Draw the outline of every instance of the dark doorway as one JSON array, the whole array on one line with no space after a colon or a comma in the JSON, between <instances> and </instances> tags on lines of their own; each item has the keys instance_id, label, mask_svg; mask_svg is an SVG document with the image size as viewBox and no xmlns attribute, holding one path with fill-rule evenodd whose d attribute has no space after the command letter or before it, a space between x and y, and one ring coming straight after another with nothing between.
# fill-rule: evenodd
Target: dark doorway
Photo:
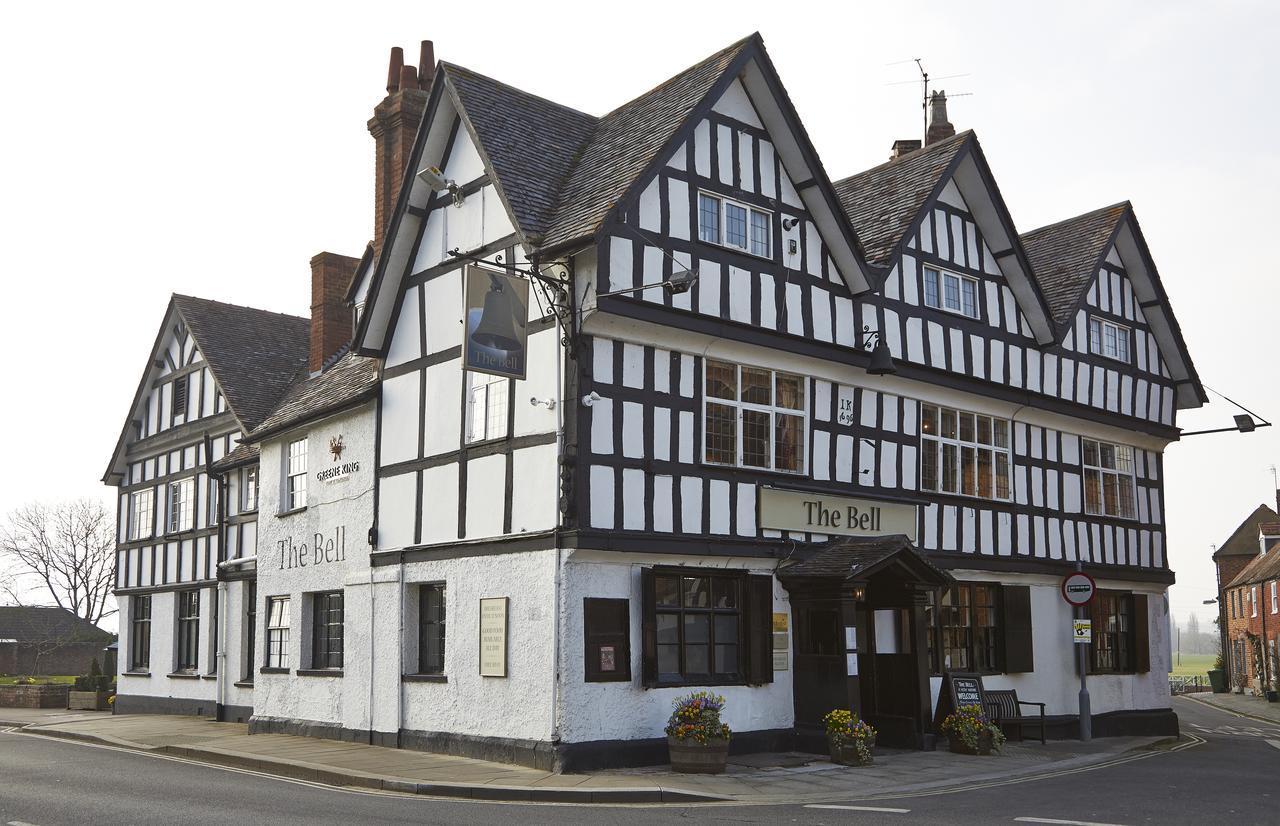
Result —
<instances>
[{"instance_id":1,"label":"dark doorway","mask_svg":"<svg viewBox=\"0 0 1280 826\"><path fill-rule=\"evenodd\" d=\"M825 733L824 715L833 709L848 707L848 687L841 607L839 599L796 600L792 601L795 649L794 658L793 692L796 726L802 749L824 751Z\"/></svg>"}]
</instances>

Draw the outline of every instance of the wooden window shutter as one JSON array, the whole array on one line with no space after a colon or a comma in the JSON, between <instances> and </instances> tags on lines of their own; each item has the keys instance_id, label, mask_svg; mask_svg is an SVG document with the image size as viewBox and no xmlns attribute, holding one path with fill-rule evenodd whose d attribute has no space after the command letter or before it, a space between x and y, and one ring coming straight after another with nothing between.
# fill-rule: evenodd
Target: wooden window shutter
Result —
<instances>
[{"instance_id":1,"label":"wooden window shutter","mask_svg":"<svg viewBox=\"0 0 1280 826\"><path fill-rule=\"evenodd\" d=\"M1132 594L1133 612L1133 625L1134 661L1135 671L1139 673L1150 672L1149 607L1147 594Z\"/></svg>"},{"instance_id":2,"label":"wooden window shutter","mask_svg":"<svg viewBox=\"0 0 1280 826\"><path fill-rule=\"evenodd\" d=\"M647 687L654 687L657 683L656 617L655 580L653 568L642 568L641 573L642 595L641 609L642 623L642 686Z\"/></svg>"},{"instance_id":3,"label":"wooden window shutter","mask_svg":"<svg viewBox=\"0 0 1280 826\"><path fill-rule=\"evenodd\" d=\"M629 682L631 678L631 661L629 641L629 599L584 598L584 681L589 682Z\"/></svg>"},{"instance_id":4,"label":"wooden window shutter","mask_svg":"<svg viewBox=\"0 0 1280 826\"><path fill-rule=\"evenodd\" d=\"M1006 673L1024 673L1034 671L1034 651L1030 590L1028 586L1005 585L1001 587L1004 661L1002 670Z\"/></svg>"},{"instance_id":5,"label":"wooden window shutter","mask_svg":"<svg viewBox=\"0 0 1280 826\"><path fill-rule=\"evenodd\" d=\"M772 575L749 575L747 579L747 614L746 618L747 638L747 681L754 686L773 682L772 641Z\"/></svg>"}]
</instances>

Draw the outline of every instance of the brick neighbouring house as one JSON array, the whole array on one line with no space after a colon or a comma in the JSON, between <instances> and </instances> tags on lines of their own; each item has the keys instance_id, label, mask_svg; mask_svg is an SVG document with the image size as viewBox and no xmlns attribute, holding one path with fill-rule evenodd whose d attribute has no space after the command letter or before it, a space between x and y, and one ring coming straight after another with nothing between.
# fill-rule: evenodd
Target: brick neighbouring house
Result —
<instances>
[{"instance_id":1,"label":"brick neighbouring house","mask_svg":"<svg viewBox=\"0 0 1280 826\"><path fill-rule=\"evenodd\" d=\"M1257 673L1248 642L1251 633L1260 639L1264 620L1264 590L1269 587L1259 583L1256 597L1251 596L1250 586L1266 566L1268 570L1274 567L1280 555L1266 553L1276 544L1280 518L1276 510L1264 503L1259 505L1238 526L1228 539L1214 551L1213 557L1217 575L1220 643L1229 684L1236 688L1255 682ZM1280 615L1269 624L1271 633L1280 627ZM1257 599L1257 617L1251 599Z\"/></svg>"},{"instance_id":2,"label":"brick neighbouring house","mask_svg":"<svg viewBox=\"0 0 1280 826\"><path fill-rule=\"evenodd\" d=\"M40 607L0 606L0 674L21 675L80 675L88 672L92 660L97 658L101 666L104 656L104 649L113 639L113 635L60 607Z\"/></svg>"}]
</instances>

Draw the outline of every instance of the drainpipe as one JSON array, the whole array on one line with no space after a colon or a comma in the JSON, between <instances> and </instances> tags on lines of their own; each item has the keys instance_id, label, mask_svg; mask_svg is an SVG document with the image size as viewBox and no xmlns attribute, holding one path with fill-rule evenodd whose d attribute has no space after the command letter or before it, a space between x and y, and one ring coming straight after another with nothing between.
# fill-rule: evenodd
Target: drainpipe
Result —
<instances>
[{"instance_id":1,"label":"drainpipe","mask_svg":"<svg viewBox=\"0 0 1280 826\"><path fill-rule=\"evenodd\" d=\"M562 554L560 529L561 525L560 496L556 495L553 502L554 514L555 560L553 594L553 623L550 698L550 741L553 746L560 741L558 706L559 700L560 653L561 571ZM556 360L556 395L559 399L555 407L556 417L556 491L561 491L561 467L564 451L564 386L563 365L567 353L561 351ZM571 305L575 287L573 260L570 256L568 286L565 291L565 300ZM559 314L553 313L555 317L555 334L558 342L563 340L562 325Z\"/></svg>"}]
</instances>

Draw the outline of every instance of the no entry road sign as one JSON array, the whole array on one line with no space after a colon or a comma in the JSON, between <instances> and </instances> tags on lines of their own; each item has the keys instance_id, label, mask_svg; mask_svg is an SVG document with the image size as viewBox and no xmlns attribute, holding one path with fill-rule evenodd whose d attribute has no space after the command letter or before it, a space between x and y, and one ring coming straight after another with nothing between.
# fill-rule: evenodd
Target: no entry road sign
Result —
<instances>
[{"instance_id":1,"label":"no entry road sign","mask_svg":"<svg viewBox=\"0 0 1280 826\"><path fill-rule=\"evenodd\" d=\"M1082 572L1074 572L1064 578L1061 588L1064 599L1073 606L1080 607L1087 605L1093 598L1096 592L1096 584L1092 577Z\"/></svg>"}]
</instances>

